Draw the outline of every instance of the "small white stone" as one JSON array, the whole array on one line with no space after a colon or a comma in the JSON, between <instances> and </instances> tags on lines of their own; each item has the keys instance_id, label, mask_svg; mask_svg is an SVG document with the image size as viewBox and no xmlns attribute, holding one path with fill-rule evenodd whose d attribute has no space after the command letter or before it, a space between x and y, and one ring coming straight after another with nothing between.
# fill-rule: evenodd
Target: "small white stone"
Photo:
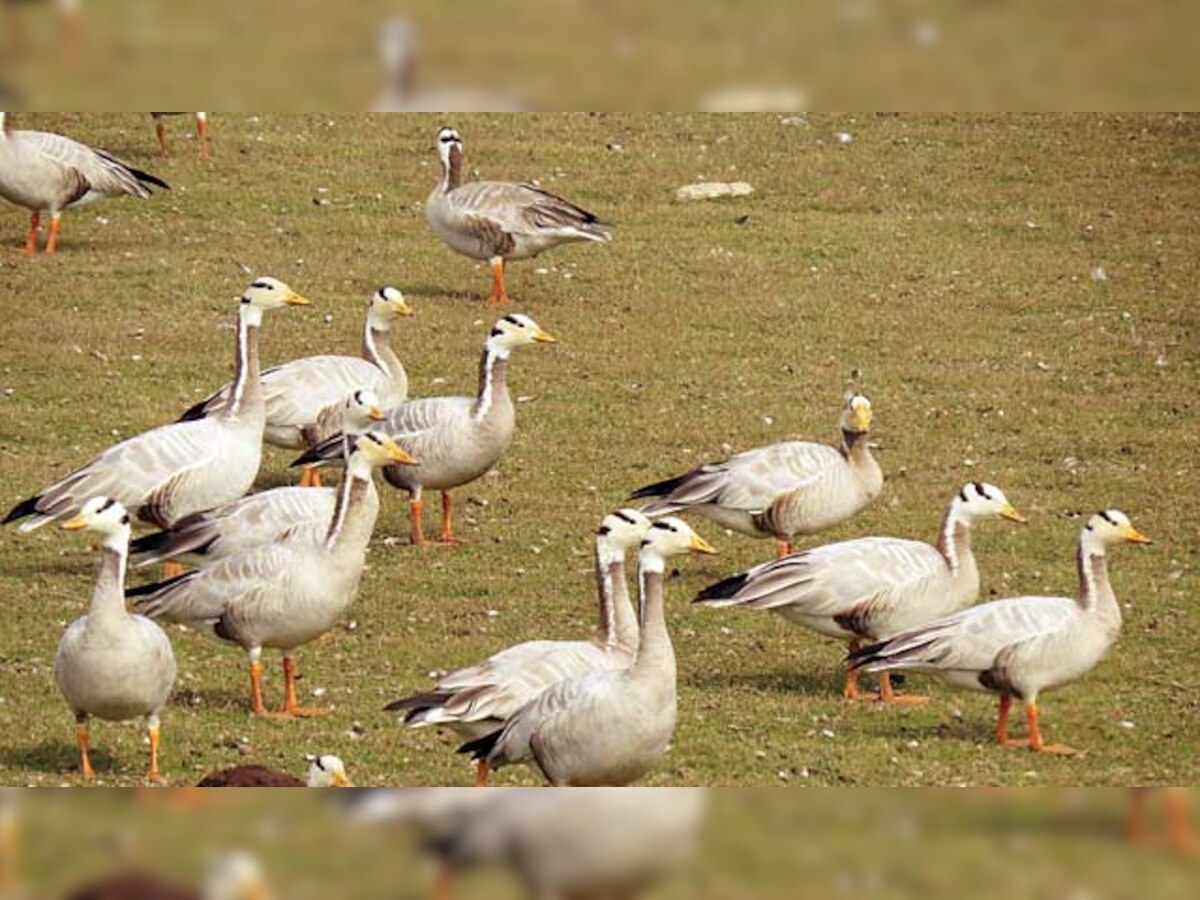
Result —
<instances>
[{"instance_id":1,"label":"small white stone","mask_svg":"<svg viewBox=\"0 0 1200 900\"><path fill-rule=\"evenodd\" d=\"M1101 266L1096 266L1091 271L1090 276L1093 281L1098 282L1103 282L1107 281L1107 275L1105 269Z\"/></svg>"},{"instance_id":2,"label":"small white stone","mask_svg":"<svg viewBox=\"0 0 1200 900\"><path fill-rule=\"evenodd\" d=\"M494 609L490 609L486 611L486 617L493 619L500 617L500 612Z\"/></svg>"},{"instance_id":3,"label":"small white stone","mask_svg":"<svg viewBox=\"0 0 1200 900\"><path fill-rule=\"evenodd\" d=\"M324 323L329 324L333 322L333 315L330 313L328 313L323 316Z\"/></svg>"},{"instance_id":4,"label":"small white stone","mask_svg":"<svg viewBox=\"0 0 1200 900\"><path fill-rule=\"evenodd\" d=\"M321 698L327 693L327 689L323 687L317 687L312 689L311 693L314 698Z\"/></svg>"},{"instance_id":5,"label":"small white stone","mask_svg":"<svg viewBox=\"0 0 1200 900\"><path fill-rule=\"evenodd\" d=\"M1136 726L1134 722L1129 720L1123 720L1118 723L1120 728L1129 731L1134 730Z\"/></svg>"},{"instance_id":6,"label":"small white stone","mask_svg":"<svg viewBox=\"0 0 1200 900\"><path fill-rule=\"evenodd\" d=\"M836 137L838 143L843 145L851 143L854 137L848 132L837 132Z\"/></svg>"},{"instance_id":7,"label":"small white stone","mask_svg":"<svg viewBox=\"0 0 1200 900\"><path fill-rule=\"evenodd\" d=\"M835 734L833 730L827 728L821 730L822 737L823 736L831 739L835 737Z\"/></svg>"}]
</instances>

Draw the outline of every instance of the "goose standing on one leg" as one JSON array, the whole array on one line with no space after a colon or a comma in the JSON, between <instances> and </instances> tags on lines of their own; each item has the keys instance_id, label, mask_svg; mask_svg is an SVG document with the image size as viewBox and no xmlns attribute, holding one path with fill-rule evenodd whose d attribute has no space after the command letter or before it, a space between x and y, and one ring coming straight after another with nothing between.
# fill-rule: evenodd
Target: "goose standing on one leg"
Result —
<instances>
[{"instance_id":1,"label":"goose standing on one leg","mask_svg":"<svg viewBox=\"0 0 1200 900\"><path fill-rule=\"evenodd\" d=\"M851 650L956 611L977 601L980 577L971 546L971 528L977 521L998 517L1018 522L1025 521L998 488L980 482L965 485L946 508L936 545L896 538L868 537L826 545L768 562L702 590L695 602L710 607L740 606L758 610L772 610L790 621L824 635L849 641ZM881 702L921 702L926 698L894 694L888 674L880 675ZM847 699L859 699L857 676L852 672L847 675L844 692Z\"/></svg>"},{"instance_id":2,"label":"goose standing on one leg","mask_svg":"<svg viewBox=\"0 0 1200 900\"><path fill-rule=\"evenodd\" d=\"M11 509L3 523L29 519L19 527L27 532L79 509L89 498L99 495L112 497L134 512L139 519L166 529L185 516L240 498L253 484L260 465L265 417L258 365L258 334L264 312L290 305L304 305L308 302L275 278L259 278L247 290L240 301L233 399L218 415L206 419L168 424L141 434L113 446L76 471Z\"/></svg>"},{"instance_id":3,"label":"goose standing on one leg","mask_svg":"<svg viewBox=\"0 0 1200 900\"><path fill-rule=\"evenodd\" d=\"M883 475L867 444L872 417L871 404L867 397L855 392L847 398L840 420L842 438L839 448L799 440L748 450L722 462L702 465L681 476L646 486L633 492L632 499L656 498L641 510L651 516L696 511L724 527L757 538L775 537L780 557L793 553L795 535L817 533L849 519L868 505L882 490Z\"/></svg>"},{"instance_id":4,"label":"goose standing on one leg","mask_svg":"<svg viewBox=\"0 0 1200 900\"><path fill-rule=\"evenodd\" d=\"M0 197L31 210L30 226L24 248L26 254L36 254L41 214L48 213L51 219L45 252L49 256L57 251L63 210L104 198L126 195L144 199L151 195L151 186L169 189L169 185L157 177L134 168L102 150L95 149L62 135L37 131L11 130L6 112L0 112Z\"/></svg>"},{"instance_id":5,"label":"goose standing on one leg","mask_svg":"<svg viewBox=\"0 0 1200 900\"><path fill-rule=\"evenodd\" d=\"M272 489L249 495L231 503L185 517L168 530L145 535L132 541L131 552L137 559L137 568L186 556L204 564L282 540L316 543L323 540L336 505L338 491L334 488L310 488L289 486ZM362 389L353 392L343 403L342 419L347 439L351 442L385 417L374 391ZM369 486L373 494L375 489L373 479Z\"/></svg>"},{"instance_id":6,"label":"goose standing on one leg","mask_svg":"<svg viewBox=\"0 0 1200 900\"><path fill-rule=\"evenodd\" d=\"M433 232L454 251L472 258L489 261L493 274L493 284L487 299L490 305L510 302L503 282L506 261L530 258L561 244L580 241L606 242L612 237L596 216L560 197L529 184L487 181L463 183L463 143L458 131L444 127L438 134L438 150L444 172L426 201L426 218Z\"/></svg>"},{"instance_id":7,"label":"goose standing on one leg","mask_svg":"<svg viewBox=\"0 0 1200 900\"><path fill-rule=\"evenodd\" d=\"M1026 746L1033 751L1068 754L1077 752L1070 747L1045 744L1040 730L1038 699L1041 692L1076 682L1097 666L1117 639L1121 625L1121 611L1107 575L1107 548L1122 543L1151 543L1133 527L1126 515L1118 510L1105 510L1091 517L1080 533L1078 555L1080 586L1077 598L1024 596L986 603L902 632L886 640L850 653L849 666L870 672L909 671L928 672L954 686L1000 695L996 735L999 745ZM1029 731L1029 740L1015 741L1008 736L1008 716L1014 698L1024 702Z\"/></svg>"},{"instance_id":8,"label":"goose standing on one leg","mask_svg":"<svg viewBox=\"0 0 1200 900\"><path fill-rule=\"evenodd\" d=\"M638 558L642 614L639 649L634 663L625 670L600 670L557 682L511 717L501 730L463 745L459 752L469 753L492 768L518 763L530 764L555 786L626 786L658 766L673 735L677 712L675 657L665 619L664 580L666 559L688 552L711 553L717 552L680 519L669 517L653 524L646 532Z\"/></svg>"},{"instance_id":9,"label":"goose standing on one leg","mask_svg":"<svg viewBox=\"0 0 1200 900\"><path fill-rule=\"evenodd\" d=\"M410 532L412 544L425 545L422 527L424 488L442 491L442 523L439 542L457 543L452 526L452 490L474 481L493 468L511 443L515 425L515 412L507 384L508 357L515 348L536 343L555 343L555 339L524 314L509 314L496 322L486 340L480 364L479 387L476 397L435 397L409 401L387 411L387 418L381 429L422 462L418 467L391 466L384 470L385 480L410 494ZM334 435L298 458L292 465L320 465L341 460L341 437Z\"/></svg>"},{"instance_id":10,"label":"goose standing on one leg","mask_svg":"<svg viewBox=\"0 0 1200 900\"><path fill-rule=\"evenodd\" d=\"M265 442L274 446L294 450L306 449L341 431L345 398L351 391L362 388L372 389L386 408L403 402L408 397L408 379L405 369L389 343L392 324L397 318L412 315L412 310L398 289L386 286L379 289L369 302L363 336L361 357L330 355L306 357L267 369L261 376L266 413ZM232 385L226 385L185 412L180 421L206 417L218 412L228 403ZM321 487L316 469L306 468L300 484L306 486Z\"/></svg>"},{"instance_id":11,"label":"goose standing on one leg","mask_svg":"<svg viewBox=\"0 0 1200 900\"><path fill-rule=\"evenodd\" d=\"M167 581L129 590L137 610L153 618L182 624L239 645L250 655L251 711L260 716L303 717L325 713L298 706L294 655L297 648L332 630L355 597L365 562L365 554L378 512L378 498L370 483L375 468L395 464L416 465L416 461L387 436L370 432L355 439L324 540L317 544L281 541L226 558ZM285 695L282 713L269 713L263 704L261 655L264 648L277 648L283 652Z\"/></svg>"},{"instance_id":12,"label":"goose standing on one leg","mask_svg":"<svg viewBox=\"0 0 1200 900\"><path fill-rule=\"evenodd\" d=\"M86 503L77 516L62 524L65 530L89 529L103 536L101 567L88 614L71 624L62 637L55 659L55 676L59 688L75 716L83 777L90 780L95 777L89 754L89 718L93 716L112 722L145 716L150 740L150 764L147 779L159 781L160 713L168 701L175 680L176 666L170 642L161 628L147 618L126 612L124 582L131 526L129 515L119 501L97 496Z\"/></svg>"},{"instance_id":13,"label":"goose standing on one leg","mask_svg":"<svg viewBox=\"0 0 1200 900\"><path fill-rule=\"evenodd\" d=\"M208 127L207 112L194 112L199 148L199 158L203 163L211 158ZM171 156L170 146L166 135L165 120L166 116L179 115L183 113L165 112L151 112L160 149L161 156L167 158Z\"/></svg>"},{"instance_id":14,"label":"goose standing on one leg","mask_svg":"<svg viewBox=\"0 0 1200 900\"><path fill-rule=\"evenodd\" d=\"M637 653L639 629L625 580L625 552L639 545L652 522L634 510L619 510L605 517L596 533L595 548L599 602L599 627L592 641L539 640L522 643L495 654L479 665L459 670L441 678L431 691L405 697L386 706L385 711L405 711L404 724L413 727L448 725L464 739L476 739L501 728L506 720L547 688L565 679L600 669L627 669ZM486 784L486 765L480 763L477 784Z\"/></svg>"}]
</instances>

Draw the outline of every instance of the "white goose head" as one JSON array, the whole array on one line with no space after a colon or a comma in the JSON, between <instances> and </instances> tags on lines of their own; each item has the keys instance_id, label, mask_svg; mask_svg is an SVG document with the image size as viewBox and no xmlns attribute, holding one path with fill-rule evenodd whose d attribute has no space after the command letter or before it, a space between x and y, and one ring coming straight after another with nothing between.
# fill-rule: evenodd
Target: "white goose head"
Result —
<instances>
[{"instance_id":1,"label":"white goose head","mask_svg":"<svg viewBox=\"0 0 1200 900\"><path fill-rule=\"evenodd\" d=\"M399 317L412 315L413 311L406 301L401 291L395 287L385 286L378 289L371 298L368 316L372 329L384 331L389 329L392 321Z\"/></svg>"},{"instance_id":2,"label":"white goose head","mask_svg":"<svg viewBox=\"0 0 1200 900\"><path fill-rule=\"evenodd\" d=\"M627 507L611 513L604 517L596 533L597 543L606 549L622 555L628 550L640 545L647 531L653 524L651 520L639 511Z\"/></svg>"},{"instance_id":3,"label":"white goose head","mask_svg":"<svg viewBox=\"0 0 1200 900\"><path fill-rule=\"evenodd\" d=\"M444 168L448 171L452 165L457 165L461 163L463 151L463 144L461 136L454 128L444 127L438 131L437 142L439 157Z\"/></svg>"},{"instance_id":4,"label":"white goose head","mask_svg":"<svg viewBox=\"0 0 1200 900\"><path fill-rule=\"evenodd\" d=\"M716 554L716 549L704 539L694 532L692 528L679 517L667 517L653 523L647 530L642 540L639 558L643 570L663 572L665 559L689 553Z\"/></svg>"},{"instance_id":5,"label":"white goose head","mask_svg":"<svg viewBox=\"0 0 1200 900\"><path fill-rule=\"evenodd\" d=\"M535 343L553 343L557 340L548 333L541 329L533 319L524 314L514 313L505 316L496 322L490 332L487 344L488 349L501 358L506 358L514 348Z\"/></svg>"},{"instance_id":6,"label":"white goose head","mask_svg":"<svg viewBox=\"0 0 1200 900\"><path fill-rule=\"evenodd\" d=\"M242 851L223 855L215 860L210 869L203 895L206 900L269 900L271 893L261 866L255 857Z\"/></svg>"},{"instance_id":7,"label":"white goose head","mask_svg":"<svg viewBox=\"0 0 1200 900\"><path fill-rule=\"evenodd\" d=\"M241 303L260 312L290 306L302 306L309 305L309 301L294 291L280 280L267 276L261 276L251 283L242 296Z\"/></svg>"},{"instance_id":8,"label":"white goose head","mask_svg":"<svg viewBox=\"0 0 1200 900\"><path fill-rule=\"evenodd\" d=\"M872 420L872 408L870 400L864 394L853 392L847 395L840 421L841 430L846 434L855 435L865 434L869 431Z\"/></svg>"},{"instance_id":9,"label":"white goose head","mask_svg":"<svg viewBox=\"0 0 1200 900\"><path fill-rule=\"evenodd\" d=\"M997 517L1024 524L1028 520L1016 510L997 486L980 482L970 482L963 486L954 501L959 515L969 521L973 521Z\"/></svg>"},{"instance_id":10,"label":"white goose head","mask_svg":"<svg viewBox=\"0 0 1200 900\"><path fill-rule=\"evenodd\" d=\"M368 467L373 468L396 464L419 465L418 460L408 453L390 437L382 433L369 431L356 437L352 445L350 463L353 468L358 460L365 462Z\"/></svg>"},{"instance_id":11,"label":"white goose head","mask_svg":"<svg viewBox=\"0 0 1200 900\"><path fill-rule=\"evenodd\" d=\"M310 756L306 757L310 765L307 780L307 787L332 787L345 788L353 786L347 775L344 763L339 757L332 755Z\"/></svg>"},{"instance_id":12,"label":"white goose head","mask_svg":"<svg viewBox=\"0 0 1200 900\"><path fill-rule=\"evenodd\" d=\"M71 531L90 530L98 533L104 537L105 544L128 542L131 531L130 517L125 507L119 501L103 496L97 496L88 500L75 516L61 524L62 529Z\"/></svg>"},{"instance_id":13,"label":"white goose head","mask_svg":"<svg viewBox=\"0 0 1200 900\"><path fill-rule=\"evenodd\" d=\"M1127 515L1116 509L1108 509L1097 513L1090 518L1083 529L1082 537L1086 542L1098 544L1101 548L1123 543L1150 544L1151 540L1134 528Z\"/></svg>"},{"instance_id":14,"label":"white goose head","mask_svg":"<svg viewBox=\"0 0 1200 900\"><path fill-rule=\"evenodd\" d=\"M374 423L383 421L386 417L378 396L373 390L364 388L355 391L347 397L343 404L342 427L344 433L355 436L368 431Z\"/></svg>"}]
</instances>

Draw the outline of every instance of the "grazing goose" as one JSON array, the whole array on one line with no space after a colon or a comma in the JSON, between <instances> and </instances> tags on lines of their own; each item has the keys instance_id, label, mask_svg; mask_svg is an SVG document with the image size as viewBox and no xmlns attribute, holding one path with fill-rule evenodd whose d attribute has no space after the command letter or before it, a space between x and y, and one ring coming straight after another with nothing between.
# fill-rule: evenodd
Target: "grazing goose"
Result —
<instances>
[{"instance_id":1,"label":"grazing goose","mask_svg":"<svg viewBox=\"0 0 1200 900\"><path fill-rule=\"evenodd\" d=\"M439 131L437 140L443 174L426 201L426 218L432 230L450 248L471 258L489 261L493 274L493 284L487 299L490 305L510 302L503 282L506 261L530 258L561 244L579 241L609 241L610 235L595 215L555 195L530 184L485 181L462 184L464 161L462 139L454 129L444 128Z\"/></svg>"},{"instance_id":2,"label":"grazing goose","mask_svg":"<svg viewBox=\"0 0 1200 900\"><path fill-rule=\"evenodd\" d=\"M605 517L596 533L595 548L599 602L599 628L592 641L539 640L519 644L494 655L481 664L453 672L439 681L431 691L402 698L384 708L389 711L405 711L404 724L409 726L448 725L464 739L476 739L501 728L506 720L548 687L564 679L600 669L625 669L633 662L638 646L638 623L632 607L625 578L625 551L638 546L652 522L634 510L619 510ZM487 769L480 766L479 784L486 783Z\"/></svg>"},{"instance_id":3,"label":"grazing goose","mask_svg":"<svg viewBox=\"0 0 1200 900\"><path fill-rule=\"evenodd\" d=\"M111 496L135 512L139 519L167 529L182 517L241 497L252 485L259 469L264 415L258 373L257 336L265 311L289 305L306 305L308 301L274 278L259 278L247 290L240 302L233 402L213 418L165 425L116 444L80 468L11 509L3 523L30 518L19 527L27 532L79 509L86 499L99 495Z\"/></svg>"},{"instance_id":4,"label":"grazing goose","mask_svg":"<svg viewBox=\"0 0 1200 900\"><path fill-rule=\"evenodd\" d=\"M93 716L112 722L145 716L150 740L150 764L147 779L159 781L160 713L168 701L177 671L170 642L159 626L141 615L130 615L125 608L124 585L127 556L131 528L129 515L119 501L97 496L86 503L77 516L61 524L65 530L91 530L103 536L101 567L88 614L72 623L62 637L55 658L55 679L75 717L83 778L90 780L96 777L89 755L89 718Z\"/></svg>"},{"instance_id":5,"label":"grazing goose","mask_svg":"<svg viewBox=\"0 0 1200 900\"><path fill-rule=\"evenodd\" d=\"M31 210L30 227L24 249L27 254L36 253L41 214L46 211L52 217L44 253L53 255L57 249L63 210L104 198L128 195L144 199L149 197L151 185L169 190L169 185L156 177L132 167L102 150L95 149L61 135L43 132L10 130L6 112L0 112L0 197Z\"/></svg>"},{"instance_id":6,"label":"grazing goose","mask_svg":"<svg viewBox=\"0 0 1200 900\"><path fill-rule=\"evenodd\" d=\"M645 514L653 516L692 511L701 513L723 527L757 538L775 537L779 557L792 553L795 535L817 533L849 519L863 509L880 493L884 477L867 444L872 415L869 399L855 392L847 398L840 420L842 439L839 448L799 440L748 450L722 462L702 465L683 475L640 488L632 494L632 499L657 498L642 509Z\"/></svg>"},{"instance_id":7,"label":"grazing goose","mask_svg":"<svg viewBox=\"0 0 1200 900\"><path fill-rule=\"evenodd\" d=\"M642 619L639 648L635 661L627 670L597 670L559 682L541 693L507 721L502 729L463 745L459 752L469 753L492 769L516 763L527 763L554 786L622 786L636 781L659 764L673 735L676 716L676 670L674 652L666 625L663 584L666 558L688 552L711 553L717 552L680 519L668 516L647 529L639 554Z\"/></svg>"},{"instance_id":8,"label":"grazing goose","mask_svg":"<svg viewBox=\"0 0 1200 900\"><path fill-rule=\"evenodd\" d=\"M247 496L226 505L185 517L168 530L153 533L133 540L131 551L140 567L181 557L210 562L282 540L317 542L323 541L336 504L337 490L333 488L280 487ZM360 389L348 396L343 404L342 419L346 434L352 439L366 432L374 422L382 421L385 415L373 390ZM375 494L373 479L368 488Z\"/></svg>"},{"instance_id":9,"label":"grazing goose","mask_svg":"<svg viewBox=\"0 0 1200 900\"><path fill-rule=\"evenodd\" d=\"M365 560L365 553L378 511L378 499L370 485L373 469L390 464L416 464L415 460L387 436L369 432L356 438L325 538L318 544L281 541L226 558L169 580L128 591L139 611L153 618L186 625L243 647L250 655L251 707L257 716L304 717L325 712L300 707L297 703L294 650L332 629L355 597ZM281 713L269 713L263 704L261 654L265 646L282 650L286 698Z\"/></svg>"},{"instance_id":10,"label":"grazing goose","mask_svg":"<svg viewBox=\"0 0 1200 900\"><path fill-rule=\"evenodd\" d=\"M420 467L390 467L384 470L386 481L410 494L410 531L412 544L426 544L422 529L423 489L428 488L442 492L442 525L439 542L457 543L452 531L452 489L466 485L492 470L512 441L516 415L507 384L508 355L517 347L537 343L554 343L555 339L524 314L510 314L497 321L491 330L481 358L477 397L432 397L407 402L389 410L382 429L421 461ZM341 438L335 435L298 458L292 465L326 464L341 459Z\"/></svg>"},{"instance_id":11,"label":"grazing goose","mask_svg":"<svg viewBox=\"0 0 1200 900\"><path fill-rule=\"evenodd\" d=\"M1038 697L1042 691L1061 687L1079 680L1095 668L1116 641L1121 625L1121 611L1108 577L1106 548L1121 543L1150 543L1120 510L1105 510L1091 517L1080 533L1078 553L1080 588L1077 598L1024 596L986 603L900 632L888 639L850 653L849 664L854 669L864 668L869 672L926 671L955 686L998 694L1000 698L996 734L997 743L1008 746L1026 746L1033 751L1068 754L1077 752L1068 746L1045 744L1039 727ZM1024 702L1029 732L1028 740L1010 740L1006 724L1014 697Z\"/></svg>"},{"instance_id":12,"label":"grazing goose","mask_svg":"<svg viewBox=\"0 0 1200 900\"><path fill-rule=\"evenodd\" d=\"M201 889L179 884L146 872L134 870L115 873L75 888L67 894L67 900L271 900L272 894L257 858L245 853L237 852L223 855L215 861Z\"/></svg>"},{"instance_id":13,"label":"grazing goose","mask_svg":"<svg viewBox=\"0 0 1200 900\"><path fill-rule=\"evenodd\" d=\"M369 388L376 392L386 408L407 400L408 379L404 368L389 343L392 322L399 317L412 314L400 291L392 287L382 287L370 299L364 331L361 358L329 355L302 358L266 370L261 374L266 412L265 442L278 447L296 450L307 449L342 430L342 409L346 395L357 388ZM227 384L183 414L181 421L206 417L217 412L227 404L231 386ZM320 481L314 469L306 469L302 484L320 487Z\"/></svg>"},{"instance_id":14,"label":"grazing goose","mask_svg":"<svg viewBox=\"0 0 1200 900\"><path fill-rule=\"evenodd\" d=\"M194 112L199 149L199 160L208 161L211 157L208 130L207 112ZM162 157L171 157L170 147L166 136L165 117L184 114L175 112L151 112L150 114L154 122L156 134Z\"/></svg>"},{"instance_id":15,"label":"grazing goose","mask_svg":"<svg viewBox=\"0 0 1200 900\"><path fill-rule=\"evenodd\" d=\"M332 787L345 788L353 786L348 777L343 761L335 755L308 756L309 767L306 780L302 780L289 774L258 765L242 765L211 773L198 782L197 787L204 788L294 787L308 787L313 788Z\"/></svg>"},{"instance_id":16,"label":"grazing goose","mask_svg":"<svg viewBox=\"0 0 1200 900\"><path fill-rule=\"evenodd\" d=\"M762 564L744 573L727 578L703 590L694 602L711 607L737 606L774 611L788 620L830 637L849 641L851 650L974 604L979 592L979 573L971 547L971 527L980 520L999 516L1019 523L1025 521L998 488L980 482L965 485L947 506L935 545L900 538L870 537L830 544ZM926 698L894 694L886 672L880 679L880 700L887 702L921 702ZM847 699L859 699L856 674L848 673L844 691Z\"/></svg>"}]
</instances>

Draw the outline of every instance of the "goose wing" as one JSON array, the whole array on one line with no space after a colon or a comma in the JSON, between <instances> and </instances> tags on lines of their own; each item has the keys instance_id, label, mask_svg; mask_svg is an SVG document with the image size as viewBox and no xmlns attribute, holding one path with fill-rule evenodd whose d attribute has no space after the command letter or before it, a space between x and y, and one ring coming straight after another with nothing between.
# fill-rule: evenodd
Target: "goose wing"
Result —
<instances>
[{"instance_id":1,"label":"goose wing","mask_svg":"<svg viewBox=\"0 0 1200 900\"><path fill-rule=\"evenodd\" d=\"M268 423L274 426L291 426L302 427L316 423L329 407L342 403L351 392L361 388L378 389L386 380L386 375L375 366L365 360L352 357L328 355L299 359L274 368L263 374L262 383Z\"/></svg>"},{"instance_id":2,"label":"goose wing","mask_svg":"<svg viewBox=\"0 0 1200 900\"><path fill-rule=\"evenodd\" d=\"M388 410L386 420L375 429L386 433L419 460L437 455L447 441L452 439L458 425L467 425L474 400L466 397L432 397L404 402ZM326 465L338 462L343 458L342 434L337 433L319 442L295 460L291 465Z\"/></svg>"},{"instance_id":3,"label":"goose wing","mask_svg":"<svg viewBox=\"0 0 1200 900\"><path fill-rule=\"evenodd\" d=\"M146 173L135 169L105 151L96 149L62 135L35 131L18 132L20 142L34 150L43 158L59 165L66 172L76 172L85 179L89 189L105 194L127 194L141 198L150 197L149 183L166 189L168 184Z\"/></svg>"},{"instance_id":4,"label":"goose wing","mask_svg":"<svg viewBox=\"0 0 1200 900\"><path fill-rule=\"evenodd\" d=\"M478 220L485 228L489 226L508 234L530 235L563 232L597 240L607 240L609 235L603 228L604 223L594 214L559 196L528 183L498 182L483 181L465 184L451 192L447 198L452 210L461 216Z\"/></svg>"}]
</instances>

